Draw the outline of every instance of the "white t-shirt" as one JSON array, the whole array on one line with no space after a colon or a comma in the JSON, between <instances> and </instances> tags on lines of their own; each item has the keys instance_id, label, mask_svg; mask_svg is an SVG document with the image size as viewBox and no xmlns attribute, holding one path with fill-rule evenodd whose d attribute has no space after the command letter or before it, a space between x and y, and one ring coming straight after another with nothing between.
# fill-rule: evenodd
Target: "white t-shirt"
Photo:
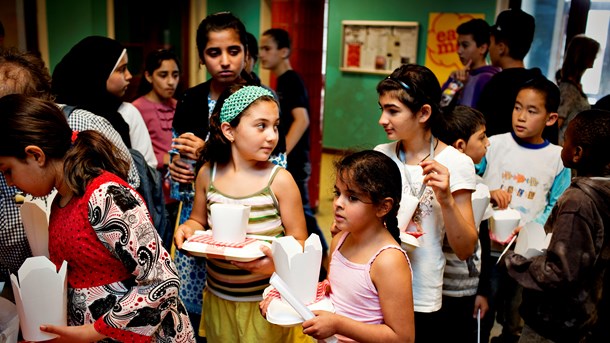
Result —
<instances>
[{"instance_id":1,"label":"white t-shirt","mask_svg":"<svg viewBox=\"0 0 610 343\"><path fill-rule=\"evenodd\" d=\"M129 134L132 148L140 152L145 158L148 165L156 169L158 162L155 156L148 130L144 121L138 109L133 105L131 103L123 102L119 108L118 111L129 126Z\"/></svg>"},{"instance_id":2,"label":"white t-shirt","mask_svg":"<svg viewBox=\"0 0 610 343\"><path fill-rule=\"evenodd\" d=\"M440 205L436 199L432 188L427 187L414 218L420 224L424 233L418 240L421 246L408 254L413 272L413 298L415 311L427 313L439 310L442 304L442 295L443 275L445 263L445 257L442 250L442 245L445 234L445 227ZM435 160L442 164L450 171L450 189L452 193L463 189L472 190L476 189L476 181L474 165L470 158L452 147L448 146L435 156ZM415 191L419 191L424 177L422 168L418 165L405 165L398 157L396 153L397 142L379 145L374 149L381 152L393 159L402 172L403 196L401 203L401 209L406 195L410 194L410 187L403 173L408 172ZM404 231L409 223L407 218L401 217L401 212L399 208L398 221L399 228Z\"/></svg>"},{"instance_id":3,"label":"white t-shirt","mask_svg":"<svg viewBox=\"0 0 610 343\"><path fill-rule=\"evenodd\" d=\"M561 147L553 144L543 144L536 146L523 146L518 144L510 133L493 136L489 138L490 143L486 155L486 167L483 178L490 190L502 189L512 194L510 205L512 209L518 210L521 214L520 226L534 220L544 211L546 206L550 203L549 196L556 178L565 168L561 159ZM564 188L558 192L563 192Z\"/></svg>"}]
</instances>

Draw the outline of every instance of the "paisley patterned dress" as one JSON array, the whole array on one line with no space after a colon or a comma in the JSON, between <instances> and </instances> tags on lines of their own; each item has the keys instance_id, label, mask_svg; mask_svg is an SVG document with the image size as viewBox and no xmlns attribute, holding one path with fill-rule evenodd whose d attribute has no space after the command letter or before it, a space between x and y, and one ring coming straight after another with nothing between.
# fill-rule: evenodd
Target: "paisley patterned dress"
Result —
<instances>
[{"instance_id":1,"label":"paisley patterned dress","mask_svg":"<svg viewBox=\"0 0 610 343\"><path fill-rule=\"evenodd\" d=\"M113 174L105 172L90 183L82 197L75 197L63 208L58 206L59 195L52 207L49 226L49 249L51 261L59 267L65 259L68 263L68 325L74 326L93 323L96 330L110 338L105 341L138 342L195 342L194 333L184 306L179 298L180 282L170 255L162 246L142 198L125 182Z\"/></svg>"}]
</instances>

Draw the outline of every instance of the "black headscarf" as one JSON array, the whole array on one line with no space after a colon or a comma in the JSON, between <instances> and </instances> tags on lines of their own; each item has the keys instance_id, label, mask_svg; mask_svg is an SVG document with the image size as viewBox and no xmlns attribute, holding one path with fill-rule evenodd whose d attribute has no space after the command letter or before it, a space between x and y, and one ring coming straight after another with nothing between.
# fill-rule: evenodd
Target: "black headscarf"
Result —
<instances>
[{"instance_id":1,"label":"black headscarf","mask_svg":"<svg viewBox=\"0 0 610 343\"><path fill-rule=\"evenodd\" d=\"M121 137L125 144L130 148L129 127L118 111L122 100L107 91L106 85L107 81L125 50L123 46L115 40L100 36L89 36L77 43L62 59L55 68L52 77L52 89L58 103L70 105L87 110L108 120Z\"/></svg>"}]
</instances>

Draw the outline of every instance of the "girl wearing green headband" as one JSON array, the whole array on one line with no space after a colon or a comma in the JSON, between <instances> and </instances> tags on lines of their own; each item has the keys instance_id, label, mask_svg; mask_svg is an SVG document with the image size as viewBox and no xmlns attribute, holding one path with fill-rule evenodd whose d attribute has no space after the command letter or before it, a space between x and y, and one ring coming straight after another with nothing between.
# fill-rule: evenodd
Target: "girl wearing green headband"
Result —
<instances>
[{"instance_id":1,"label":"girl wearing green headband","mask_svg":"<svg viewBox=\"0 0 610 343\"><path fill-rule=\"evenodd\" d=\"M200 167L196 177L194 206L189 219L177 229L175 240L178 248L182 248L182 243L197 230L212 229L223 230L211 227L210 208L213 203L243 204L250 207L250 220L246 233L276 237L292 234L302 245L307 236L305 220L298 188L290 173L268 161L278 141L279 107L271 92L261 87L234 85L222 94L210 120L210 136L201 154ZM270 324L260 315L258 304L262 299L263 290L269 285L269 277L275 271L270 249L263 248L266 256L251 262L238 262L207 258L207 270L215 272L207 275L207 285L204 295L202 322L208 342L229 342L246 341L269 342L310 342L310 338L303 334L301 327L286 328Z\"/></svg>"}]
</instances>

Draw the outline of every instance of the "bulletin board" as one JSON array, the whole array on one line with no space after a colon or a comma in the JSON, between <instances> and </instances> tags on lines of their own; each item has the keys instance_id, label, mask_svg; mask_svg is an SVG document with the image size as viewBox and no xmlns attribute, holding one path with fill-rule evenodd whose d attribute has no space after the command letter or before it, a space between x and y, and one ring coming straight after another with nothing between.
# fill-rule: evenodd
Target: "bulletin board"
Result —
<instances>
[{"instance_id":1,"label":"bulletin board","mask_svg":"<svg viewBox=\"0 0 610 343\"><path fill-rule=\"evenodd\" d=\"M380 74L387 75L402 64L411 63L416 63L419 24L415 22L381 21L363 21L347 20L342 22L342 60L340 70L346 72L354 72Z\"/></svg>"}]
</instances>

